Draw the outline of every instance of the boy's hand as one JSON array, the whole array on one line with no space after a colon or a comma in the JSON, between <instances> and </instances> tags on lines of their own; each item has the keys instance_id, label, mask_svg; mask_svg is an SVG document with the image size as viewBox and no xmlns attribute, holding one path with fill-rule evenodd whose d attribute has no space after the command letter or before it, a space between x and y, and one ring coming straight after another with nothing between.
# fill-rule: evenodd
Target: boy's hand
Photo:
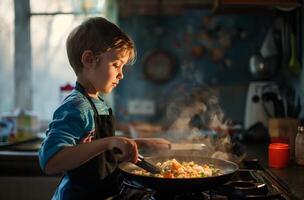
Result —
<instances>
[{"instance_id":1,"label":"boy's hand","mask_svg":"<svg viewBox=\"0 0 304 200\"><path fill-rule=\"evenodd\" d=\"M132 140L125 137L109 137L109 144L108 148L109 150L114 152L115 153L115 157L120 161L130 161L136 163L138 158L138 153L137 144Z\"/></svg>"}]
</instances>

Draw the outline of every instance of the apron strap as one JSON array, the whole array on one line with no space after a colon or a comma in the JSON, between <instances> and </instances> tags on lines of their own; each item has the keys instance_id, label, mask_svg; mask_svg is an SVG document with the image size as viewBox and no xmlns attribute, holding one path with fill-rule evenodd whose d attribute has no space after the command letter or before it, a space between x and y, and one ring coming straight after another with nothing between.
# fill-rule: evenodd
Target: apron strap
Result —
<instances>
[{"instance_id":1,"label":"apron strap","mask_svg":"<svg viewBox=\"0 0 304 200\"><path fill-rule=\"evenodd\" d=\"M75 89L77 90L85 96L88 100L94 112L94 116L97 117L99 115L96 107L93 102L91 98L85 91L84 87L78 82L76 82L76 84ZM109 112L110 117L112 114L112 109L110 108L108 110ZM105 101L100 97L98 95L98 97L101 101Z\"/></svg>"}]
</instances>

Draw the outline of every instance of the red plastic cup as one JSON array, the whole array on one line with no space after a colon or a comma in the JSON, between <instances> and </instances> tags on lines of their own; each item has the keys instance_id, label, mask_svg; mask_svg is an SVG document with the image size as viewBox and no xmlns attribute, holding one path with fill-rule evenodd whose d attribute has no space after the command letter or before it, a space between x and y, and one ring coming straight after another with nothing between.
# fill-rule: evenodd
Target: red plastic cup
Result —
<instances>
[{"instance_id":1,"label":"red plastic cup","mask_svg":"<svg viewBox=\"0 0 304 200\"><path fill-rule=\"evenodd\" d=\"M289 158L290 147L289 149L289 144L283 143L271 143L269 146L268 156L268 161L269 167L278 168L283 168L287 166L288 166L290 157Z\"/></svg>"}]
</instances>

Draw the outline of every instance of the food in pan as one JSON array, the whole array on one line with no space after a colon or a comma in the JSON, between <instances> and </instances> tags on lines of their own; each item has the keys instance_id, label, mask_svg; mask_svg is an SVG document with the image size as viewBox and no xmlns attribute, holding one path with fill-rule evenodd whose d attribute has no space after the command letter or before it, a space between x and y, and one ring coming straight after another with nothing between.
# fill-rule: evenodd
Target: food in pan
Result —
<instances>
[{"instance_id":1,"label":"food in pan","mask_svg":"<svg viewBox=\"0 0 304 200\"><path fill-rule=\"evenodd\" d=\"M175 159L171 159L164 162L159 162L155 165L157 166L161 169L161 173L159 174L152 174L143 169L137 169L133 171L134 174L147 176L151 176L163 178L197 178L208 177L212 176L219 175L221 174L219 169L214 166L210 164L208 164L200 165L192 161L190 162L179 162Z\"/></svg>"}]
</instances>

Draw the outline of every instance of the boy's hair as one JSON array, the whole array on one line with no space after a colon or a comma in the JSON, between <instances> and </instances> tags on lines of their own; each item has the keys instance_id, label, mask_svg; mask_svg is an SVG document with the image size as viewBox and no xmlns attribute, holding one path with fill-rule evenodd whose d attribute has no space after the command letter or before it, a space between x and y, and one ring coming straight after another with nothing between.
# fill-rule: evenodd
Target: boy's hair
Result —
<instances>
[{"instance_id":1,"label":"boy's hair","mask_svg":"<svg viewBox=\"0 0 304 200\"><path fill-rule=\"evenodd\" d=\"M95 18L90 18L85 21L80 25L75 28L69 35L66 42L66 48L68 57L70 64L77 75L81 71L83 66L81 60L82 53L86 50L91 50L95 55L106 52L112 49L115 49L119 51L129 53L129 58L128 63L134 62L136 56L136 52L134 43L130 37L125 33L117 26L106 19L101 17L93 17Z\"/></svg>"}]
</instances>

